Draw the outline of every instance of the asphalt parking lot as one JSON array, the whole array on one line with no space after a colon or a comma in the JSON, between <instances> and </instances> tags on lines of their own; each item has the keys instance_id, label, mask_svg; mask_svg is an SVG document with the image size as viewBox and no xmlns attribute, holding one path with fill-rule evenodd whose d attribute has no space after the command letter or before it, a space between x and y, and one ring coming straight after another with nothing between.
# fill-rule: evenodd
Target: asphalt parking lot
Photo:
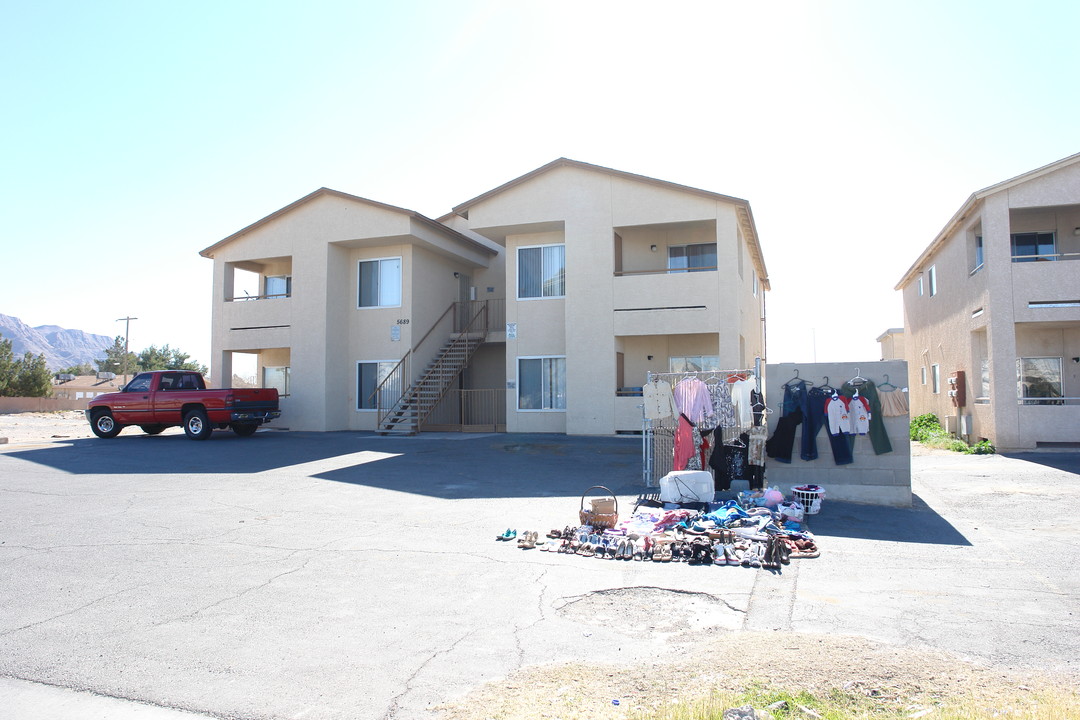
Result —
<instances>
[{"instance_id":1,"label":"asphalt parking lot","mask_svg":"<svg viewBox=\"0 0 1080 720\"><path fill-rule=\"evenodd\" d=\"M505 528L545 530L575 523L581 492L592 484L606 485L618 495L625 513L641 490L639 442L634 439L523 435L435 435L398 439L355 433L262 432L246 440L224 432L201 444L177 435L124 434L112 441L86 439L0 447L0 704L12 708L74 689L84 703L123 699L139 718L185 711L223 718L399 718L424 716L428 708L528 664L585 659L627 662L668 652L691 632L755 630L862 635L895 645L939 648L994 666L1079 672L1080 641L1075 506L1080 454L1050 453L987 457L934 454L913 458L915 506L907 510L827 502L812 524L824 553L816 560L797 560L777 574L758 570L598 560L516 548L493 540ZM588 602L615 588L639 588L658 616L682 618L684 627L624 627L615 613ZM657 589L671 596L656 607Z\"/></svg>"}]
</instances>

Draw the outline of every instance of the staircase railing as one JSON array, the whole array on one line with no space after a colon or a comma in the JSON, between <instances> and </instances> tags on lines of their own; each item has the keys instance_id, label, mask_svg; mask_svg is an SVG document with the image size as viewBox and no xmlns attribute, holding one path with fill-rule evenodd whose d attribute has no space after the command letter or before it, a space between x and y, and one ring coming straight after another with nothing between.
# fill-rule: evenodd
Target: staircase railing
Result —
<instances>
[{"instance_id":1,"label":"staircase railing","mask_svg":"<svg viewBox=\"0 0 1080 720\"><path fill-rule=\"evenodd\" d=\"M381 425L395 410L399 409L400 403L410 385L411 371L411 349L402 358L375 389L368 398L369 402L374 399L377 412L377 427Z\"/></svg>"},{"instance_id":2,"label":"staircase railing","mask_svg":"<svg viewBox=\"0 0 1080 720\"><path fill-rule=\"evenodd\" d=\"M420 380L415 384L414 388L425 387L431 377L441 377L449 364L451 358L461 354L460 365L456 368L451 367L450 370L458 372L467 365L479 344L471 337L474 333L485 335L488 331L488 307L486 303L476 303L477 307L465 328L457 334ZM417 418L418 428L428 418L450 386L439 382L439 395L426 407L417 409Z\"/></svg>"},{"instance_id":3,"label":"staircase railing","mask_svg":"<svg viewBox=\"0 0 1080 720\"><path fill-rule=\"evenodd\" d=\"M375 427L380 427L388 421L391 415L403 412L407 407L409 399L415 395L410 391L420 384L412 382L413 374L412 365L417 358L421 364L426 360L423 350L426 341L433 337L437 339L456 334L455 342L460 339L462 334L490 332L489 317L493 314L489 309L490 303L499 303L501 309L501 301L452 302L421 338L403 357L371 394L367 400L375 400L377 422ZM445 326L445 333L434 333L441 326Z\"/></svg>"}]
</instances>

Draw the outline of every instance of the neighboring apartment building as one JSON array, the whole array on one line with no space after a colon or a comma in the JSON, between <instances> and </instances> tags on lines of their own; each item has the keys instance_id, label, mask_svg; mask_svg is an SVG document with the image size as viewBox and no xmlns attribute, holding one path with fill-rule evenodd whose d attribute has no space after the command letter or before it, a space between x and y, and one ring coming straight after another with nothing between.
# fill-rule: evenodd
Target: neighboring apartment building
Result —
<instances>
[{"instance_id":1,"label":"neighboring apartment building","mask_svg":"<svg viewBox=\"0 0 1080 720\"><path fill-rule=\"evenodd\" d=\"M895 359L906 360L906 348L904 330L903 328L889 328L876 339L880 347L881 359L882 361Z\"/></svg>"},{"instance_id":2,"label":"neighboring apartment building","mask_svg":"<svg viewBox=\"0 0 1080 720\"><path fill-rule=\"evenodd\" d=\"M974 193L895 286L903 293L911 414L936 413L950 429L971 439L988 438L1001 449L1031 449L1080 443L1080 262L1080 210L1080 153Z\"/></svg>"},{"instance_id":3,"label":"neighboring apartment building","mask_svg":"<svg viewBox=\"0 0 1080 720\"><path fill-rule=\"evenodd\" d=\"M262 382L285 391L283 423L294 429L401 431L456 428L602 435L641 429L640 391L649 370L747 368L764 355L764 292L770 288L750 206L745 200L561 158L464 203L437 221L407 210L326 189L319 190L201 252L214 260L212 381L221 387L232 374L232 355L238 352L257 353ZM237 274L257 273L259 294L235 298Z\"/></svg>"}]
</instances>

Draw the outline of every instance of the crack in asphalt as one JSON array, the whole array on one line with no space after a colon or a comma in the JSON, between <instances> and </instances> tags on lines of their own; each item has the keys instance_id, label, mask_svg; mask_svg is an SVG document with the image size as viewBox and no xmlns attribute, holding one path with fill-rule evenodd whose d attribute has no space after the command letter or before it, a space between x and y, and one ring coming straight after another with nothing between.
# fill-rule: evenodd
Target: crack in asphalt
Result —
<instances>
[{"instance_id":1,"label":"crack in asphalt","mask_svg":"<svg viewBox=\"0 0 1080 720\"><path fill-rule=\"evenodd\" d=\"M517 661L515 665L517 669L524 667L525 663L525 649L521 641L521 634L547 619L544 608L545 598L547 591L547 586L544 581L546 575L550 572L550 568L546 568L535 578L534 582L540 585L540 591L537 596L537 609L539 617L528 624L516 626L513 631L513 637L515 645Z\"/></svg>"},{"instance_id":2,"label":"crack in asphalt","mask_svg":"<svg viewBox=\"0 0 1080 720\"><path fill-rule=\"evenodd\" d=\"M161 627L168 624L184 620L192 619L206 611L224 604L238 599L250 593L266 587L277 580L305 569L316 557L307 559L299 566L270 577L259 583L199 608L189 613L165 619L153 624L152 627Z\"/></svg>"},{"instance_id":3,"label":"crack in asphalt","mask_svg":"<svg viewBox=\"0 0 1080 720\"><path fill-rule=\"evenodd\" d=\"M391 698L386 711L382 716L382 720L393 720L400 707L401 700L413 690L412 684L424 669L433 661L440 656L450 653L462 642L479 631L474 629L464 634L447 647L434 652L421 662L406 680L402 691Z\"/></svg>"},{"instance_id":4,"label":"crack in asphalt","mask_svg":"<svg viewBox=\"0 0 1080 720\"><path fill-rule=\"evenodd\" d=\"M16 628L12 628L8 630L0 631L0 637L4 637L31 628L36 627L79 612L96 604L117 596L148 585L144 583L119 590L108 594L85 603L77 607L41 620L36 621Z\"/></svg>"}]
</instances>

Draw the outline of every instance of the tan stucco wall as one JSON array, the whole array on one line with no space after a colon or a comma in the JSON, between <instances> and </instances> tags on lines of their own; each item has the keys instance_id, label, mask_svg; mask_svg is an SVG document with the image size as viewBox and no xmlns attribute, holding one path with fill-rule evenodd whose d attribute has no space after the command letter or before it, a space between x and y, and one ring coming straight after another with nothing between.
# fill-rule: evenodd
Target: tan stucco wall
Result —
<instances>
[{"instance_id":1,"label":"tan stucco wall","mask_svg":"<svg viewBox=\"0 0 1080 720\"><path fill-rule=\"evenodd\" d=\"M8 397L0 397L0 414L11 414L27 412L54 412L68 410L85 410L90 398L76 399L65 399L49 397L28 398Z\"/></svg>"},{"instance_id":2,"label":"tan stucco wall","mask_svg":"<svg viewBox=\"0 0 1080 720\"><path fill-rule=\"evenodd\" d=\"M947 378L953 370L966 370L968 405L962 412L972 417L971 439L990 438L1000 449L1033 449L1038 442L1073 442L1077 437L1065 428L1080 425L1080 406L1020 406L1017 401L1016 361L1020 357L1044 356L1067 357L1062 369L1066 396L1078 396L1067 354L1080 327L1080 308L1029 308L1029 302L1080 300L1080 260L1063 259L1049 262L1012 262L1010 235L1018 232L1055 231L1058 253L1080 252L1080 239L1073 232L1080 224L1080 168L1073 166L986 195L944 240L940 249L920 265L924 277L929 264L937 266L939 295L933 297L917 295L917 279L902 287L908 340L906 354L911 370L911 399L913 416L932 411L941 418L959 415L947 395ZM973 404L980 388L979 378L984 357L989 360L990 392L987 404ZM931 363L941 364L942 387L939 395L932 394L929 377ZM984 266L974 270L974 236L981 233L984 240ZM925 386L919 383L919 370L925 366L929 380Z\"/></svg>"},{"instance_id":3,"label":"tan stucco wall","mask_svg":"<svg viewBox=\"0 0 1080 720\"><path fill-rule=\"evenodd\" d=\"M517 357L566 355L567 403L565 431L572 434L609 434L627 424L627 400L615 398L615 351L626 352L629 337L666 337L712 335L712 346L695 354L718 354L724 367L750 366L763 349L761 320L763 289L754 298L752 264L734 204L581 169L559 167L469 207L469 227L506 245L507 322L518 322L518 340L507 339L507 379L515 379ZM516 300L517 247L563 241L566 260L566 299ZM668 246L716 241L719 272L666 274ZM516 393L507 393L509 431L552 430L559 424L546 413L518 413ZM615 232L622 236L622 273L653 269L657 274L615 276ZM634 353L626 368L627 385L640 385L641 362ZM660 369L666 369L667 352L649 352Z\"/></svg>"},{"instance_id":4,"label":"tan stucco wall","mask_svg":"<svg viewBox=\"0 0 1080 720\"><path fill-rule=\"evenodd\" d=\"M374 413L356 410L356 363L361 361L398 360L459 294L454 272L475 272L476 249L464 248L458 258L448 251L449 241L408 215L331 196L320 196L214 250L213 381L222 387L231 377L231 350L261 353L260 366L278 364L271 349L288 348L292 395L283 405L282 423L291 428L309 430L374 429ZM383 257L402 257L402 306L395 308L358 308L358 262ZM232 268L245 268L272 275L287 269L293 277L291 298L227 303L223 299L231 296ZM391 327L399 328L400 341L391 341Z\"/></svg>"},{"instance_id":5,"label":"tan stucco wall","mask_svg":"<svg viewBox=\"0 0 1080 720\"><path fill-rule=\"evenodd\" d=\"M816 438L817 458L806 462L800 456L802 434L805 424L799 426L795 438L792 462L788 464L767 460L767 485L779 487L786 495L795 485L816 484L826 489L825 505L831 500L837 500L906 507L912 504L910 437L910 416L883 417L884 426L892 447L892 452L875 455L869 436L854 436L853 463L836 466L826 427L822 428ZM784 398L783 385L799 371L799 377L820 385L826 376L836 389L857 373L879 386L888 374L890 383L902 388L907 371L905 361L893 360L881 362L839 363L788 363L767 365L765 393L769 407L775 411L768 416L770 437L774 433L780 418L779 406Z\"/></svg>"}]
</instances>

